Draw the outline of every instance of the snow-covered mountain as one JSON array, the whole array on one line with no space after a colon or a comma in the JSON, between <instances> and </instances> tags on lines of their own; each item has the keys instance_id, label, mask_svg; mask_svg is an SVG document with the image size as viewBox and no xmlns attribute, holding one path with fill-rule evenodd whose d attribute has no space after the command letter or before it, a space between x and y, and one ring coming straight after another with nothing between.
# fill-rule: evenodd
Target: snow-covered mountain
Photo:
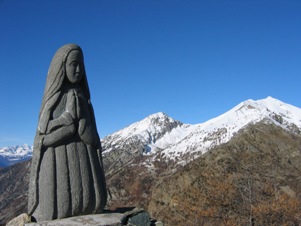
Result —
<instances>
[{"instance_id":1,"label":"snow-covered mountain","mask_svg":"<svg viewBox=\"0 0 301 226\"><path fill-rule=\"evenodd\" d=\"M134 141L138 141L145 146L145 153L149 152L156 148L158 143L165 137L164 141L166 142L166 138L165 135L168 134L176 128L183 126L183 123L175 120L169 117L165 114L161 112L153 114L144 119L116 132L111 135L107 136L102 140L104 147L105 152L108 152L115 148L118 148L121 144L121 143L125 144L130 143ZM109 147L106 145L109 144Z\"/></svg>"},{"instance_id":2,"label":"snow-covered mountain","mask_svg":"<svg viewBox=\"0 0 301 226\"><path fill-rule=\"evenodd\" d=\"M271 97L268 98L256 101L252 100L248 100L241 103L227 112L204 123L192 125L188 124L184 124L169 117L163 113L154 114L142 120L112 134L106 137L102 140L105 156L114 151L120 156L129 160L131 155L136 154L153 156L154 161L159 154L166 160L175 160L179 163L184 164L214 147L230 140L239 130L244 128L250 123L254 124L261 121L268 123L273 123L285 129L299 134L301 130L301 109L285 103ZM186 156L185 160L182 156Z\"/></svg>"},{"instance_id":3,"label":"snow-covered mountain","mask_svg":"<svg viewBox=\"0 0 301 226\"><path fill-rule=\"evenodd\" d=\"M0 148L0 167L6 167L14 164L20 162L30 159L32 156L32 147L26 144L22 145L18 145L10 147L6 147Z\"/></svg>"}]
</instances>

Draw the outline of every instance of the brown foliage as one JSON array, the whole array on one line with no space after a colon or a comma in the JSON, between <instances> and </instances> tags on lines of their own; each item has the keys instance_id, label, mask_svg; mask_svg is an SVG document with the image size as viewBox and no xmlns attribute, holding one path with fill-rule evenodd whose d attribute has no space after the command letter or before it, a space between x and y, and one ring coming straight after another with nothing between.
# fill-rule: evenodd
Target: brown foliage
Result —
<instances>
[{"instance_id":1,"label":"brown foliage","mask_svg":"<svg viewBox=\"0 0 301 226\"><path fill-rule=\"evenodd\" d=\"M232 141L210 152L186 166L176 174L157 185L152 194L152 200L149 206L149 210L156 218L161 219L168 225L301 225L301 196L295 195L301 193L301 139L290 135L277 128L271 128L253 127L250 133L242 134Z\"/></svg>"},{"instance_id":2,"label":"brown foliage","mask_svg":"<svg viewBox=\"0 0 301 226\"><path fill-rule=\"evenodd\" d=\"M284 193L278 194L274 191L271 195L271 199L262 201L257 203L252 207L253 215L256 224L261 225L297 225L300 223L301 215L301 200L296 198L297 197L292 197Z\"/></svg>"}]
</instances>

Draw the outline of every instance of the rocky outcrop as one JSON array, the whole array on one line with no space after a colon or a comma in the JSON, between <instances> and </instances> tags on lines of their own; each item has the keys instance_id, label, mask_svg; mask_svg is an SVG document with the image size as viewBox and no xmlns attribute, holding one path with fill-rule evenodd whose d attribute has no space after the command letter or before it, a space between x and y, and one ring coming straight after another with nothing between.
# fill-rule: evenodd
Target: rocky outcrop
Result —
<instances>
[{"instance_id":1,"label":"rocky outcrop","mask_svg":"<svg viewBox=\"0 0 301 226\"><path fill-rule=\"evenodd\" d=\"M7 223L6 226L24 226L26 224L31 222L31 218L28 214L24 213L14 218Z\"/></svg>"}]
</instances>

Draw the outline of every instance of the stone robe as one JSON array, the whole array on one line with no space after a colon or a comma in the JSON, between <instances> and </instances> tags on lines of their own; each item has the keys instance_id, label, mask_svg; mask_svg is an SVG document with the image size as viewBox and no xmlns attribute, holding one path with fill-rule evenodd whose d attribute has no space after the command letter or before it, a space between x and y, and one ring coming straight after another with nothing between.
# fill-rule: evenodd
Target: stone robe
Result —
<instances>
[{"instance_id":1,"label":"stone robe","mask_svg":"<svg viewBox=\"0 0 301 226\"><path fill-rule=\"evenodd\" d=\"M33 210L32 214L38 222L42 220L49 220L74 216L101 212L105 206L106 200L106 190L104 174L102 166L101 148L99 139L96 128L92 106L82 90L77 87L68 87L48 100L50 106L54 106L49 109L46 102L45 109L41 113L39 125L40 147L36 149L40 152L37 158L33 158L33 169L37 183L36 188L30 188L30 190L37 193L30 199L35 199L36 206ZM46 126L48 128L41 128Z\"/></svg>"}]
</instances>

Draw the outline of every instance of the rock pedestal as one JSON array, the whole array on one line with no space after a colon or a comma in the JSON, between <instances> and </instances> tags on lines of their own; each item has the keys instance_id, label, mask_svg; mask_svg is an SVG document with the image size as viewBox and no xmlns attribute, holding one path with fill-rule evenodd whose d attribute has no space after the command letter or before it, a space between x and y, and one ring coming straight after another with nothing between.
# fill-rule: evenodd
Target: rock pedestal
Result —
<instances>
[{"instance_id":1,"label":"rock pedestal","mask_svg":"<svg viewBox=\"0 0 301 226\"><path fill-rule=\"evenodd\" d=\"M137 226L153 226L157 225L163 226L162 222L157 222L154 220L152 220L148 212L147 212L142 209L136 208L128 212L123 213L119 212L109 212L100 214L96 214L77 216L63 219L59 219L51 221L45 221L37 223L30 222L30 218L27 214L23 214L19 216L8 222L7 226L24 226L22 225L29 226L81 226L85 225L94 226L122 226L126 225Z\"/></svg>"},{"instance_id":2,"label":"rock pedestal","mask_svg":"<svg viewBox=\"0 0 301 226\"><path fill-rule=\"evenodd\" d=\"M7 223L6 226L22 226L27 223L31 221L31 217L28 214L24 213L14 218Z\"/></svg>"}]
</instances>

